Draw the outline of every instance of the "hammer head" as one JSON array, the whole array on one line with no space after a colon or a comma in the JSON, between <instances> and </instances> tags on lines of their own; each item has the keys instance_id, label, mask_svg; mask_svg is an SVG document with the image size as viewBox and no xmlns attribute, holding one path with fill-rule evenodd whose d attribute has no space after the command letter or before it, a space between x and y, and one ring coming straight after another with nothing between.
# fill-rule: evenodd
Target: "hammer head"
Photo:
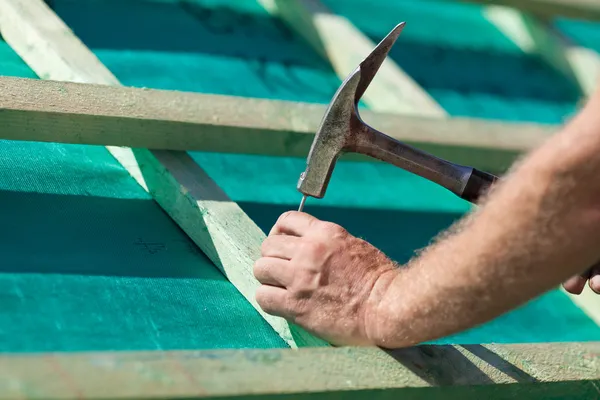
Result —
<instances>
[{"instance_id":1,"label":"hammer head","mask_svg":"<svg viewBox=\"0 0 600 400\"><path fill-rule=\"evenodd\" d=\"M328 107L313 141L307 160L306 170L302 173L298 182L297 189L306 196L323 198L337 160L343 153L349 149L354 141L357 130L352 128L358 123L362 123L358 114L358 104L362 96L373 79L402 30L405 24L401 23L394 28L373 50L343 82L336 92Z\"/></svg>"}]
</instances>

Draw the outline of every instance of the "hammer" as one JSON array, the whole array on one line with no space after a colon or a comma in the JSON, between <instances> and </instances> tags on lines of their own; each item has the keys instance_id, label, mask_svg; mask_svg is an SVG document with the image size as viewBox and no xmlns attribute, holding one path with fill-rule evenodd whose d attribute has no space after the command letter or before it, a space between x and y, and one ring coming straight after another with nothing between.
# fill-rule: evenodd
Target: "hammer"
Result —
<instances>
[{"instance_id":1,"label":"hammer","mask_svg":"<svg viewBox=\"0 0 600 400\"><path fill-rule=\"evenodd\" d=\"M404 27L404 22L394 28L341 84L328 106L312 144L307 158L306 167L297 184L297 188L303 195L299 210L302 212L307 196L323 199L337 160L343 153L352 152L366 155L394 165L438 184L469 202L475 203L499 177L467 166L455 164L426 153L392 138L378 131L362 121L358 111L358 102L371 82Z\"/></svg>"}]
</instances>

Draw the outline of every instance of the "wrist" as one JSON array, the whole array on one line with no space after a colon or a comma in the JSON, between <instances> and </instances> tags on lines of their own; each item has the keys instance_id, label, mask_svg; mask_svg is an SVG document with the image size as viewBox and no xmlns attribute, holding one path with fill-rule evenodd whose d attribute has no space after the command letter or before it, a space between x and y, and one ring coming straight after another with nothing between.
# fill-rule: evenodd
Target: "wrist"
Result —
<instances>
[{"instance_id":1,"label":"wrist","mask_svg":"<svg viewBox=\"0 0 600 400\"><path fill-rule=\"evenodd\" d=\"M368 305L365 317L365 331L369 342L373 345L385 348L401 347L397 344L398 337L402 337L401 327L403 323L399 322L403 314L398 309L398 305L403 304L396 289L397 287L407 287L400 285L399 280L403 280L404 276L407 272L405 267L395 265L393 269L388 270L381 274L375 283L368 301Z\"/></svg>"}]
</instances>

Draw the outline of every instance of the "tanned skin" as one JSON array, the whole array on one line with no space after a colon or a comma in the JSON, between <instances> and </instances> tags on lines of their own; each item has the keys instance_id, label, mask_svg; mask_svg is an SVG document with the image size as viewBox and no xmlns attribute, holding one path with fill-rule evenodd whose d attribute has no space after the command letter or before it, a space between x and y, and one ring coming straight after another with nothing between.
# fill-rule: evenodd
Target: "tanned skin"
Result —
<instances>
[{"instance_id":1,"label":"tanned skin","mask_svg":"<svg viewBox=\"0 0 600 400\"><path fill-rule=\"evenodd\" d=\"M564 282L565 289L578 295L587 283L596 293L600 293L600 268L593 267L600 259L600 89L578 114L555 135L518 162L488 194L482 204L443 234L401 268L372 245L351 235L341 226L317 219L305 213L289 212L281 216L262 245L262 257L255 262L254 275L262 283L256 294L257 303L268 313L286 318L336 345L375 345L386 348L399 348L442 337L479 325L515 308Z\"/></svg>"}]
</instances>

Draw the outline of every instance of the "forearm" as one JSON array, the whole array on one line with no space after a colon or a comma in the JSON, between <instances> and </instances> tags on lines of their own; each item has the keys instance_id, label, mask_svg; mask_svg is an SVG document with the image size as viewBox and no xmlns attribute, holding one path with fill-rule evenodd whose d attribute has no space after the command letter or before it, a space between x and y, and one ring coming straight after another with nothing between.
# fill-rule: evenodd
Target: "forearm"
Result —
<instances>
[{"instance_id":1,"label":"forearm","mask_svg":"<svg viewBox=\"0 0 600 400\"><path fill-rule=\"evenodd\" d=\"M493 191L485 203L412 261L392 279L380 283L378 290L382 297L377 313L375 332L379 346L400 347L445 336L489 320L556 286L571 276L582 272L600 259L600 248L597 244L600 231L600 98L597 94L581 113L558 134L522 161Z\"/></svg>"}]
</instances>

